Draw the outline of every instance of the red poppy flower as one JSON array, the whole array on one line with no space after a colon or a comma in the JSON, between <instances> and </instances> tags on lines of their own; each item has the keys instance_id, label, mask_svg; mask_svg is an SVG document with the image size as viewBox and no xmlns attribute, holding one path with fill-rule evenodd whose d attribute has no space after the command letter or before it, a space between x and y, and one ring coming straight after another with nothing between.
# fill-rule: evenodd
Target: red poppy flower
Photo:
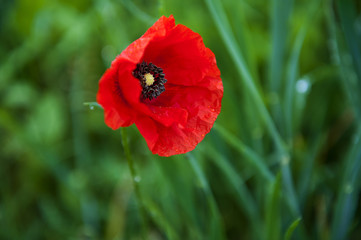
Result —
<instances>
[{"instance_id":1,"label":"red poppy flower","mask_svg":"<svg viewBox=\"0 0 361 240\"><path fill-rule=\"evenodd\" d=\"M126 127L135 124L145 139L151 152L162 156L167 156L184 153L193 150L210 130L221 109L221 101L223 94L223 87L214 54L204 44L201 36L183 25L176 25L172 15L168 18L163 16L138 39L131 44L112 62L111 66L100 79L97 101L104 109L105 123L114 130L120 127Z\"/></svg>"}]
</instances>

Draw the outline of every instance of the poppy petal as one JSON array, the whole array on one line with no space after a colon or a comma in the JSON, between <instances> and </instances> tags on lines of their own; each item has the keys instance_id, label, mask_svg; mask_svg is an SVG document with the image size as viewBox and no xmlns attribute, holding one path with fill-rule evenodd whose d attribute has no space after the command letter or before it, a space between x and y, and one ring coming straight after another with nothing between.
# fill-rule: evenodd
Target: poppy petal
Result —
<instances>
[{"instance_id":1,"label":"poppy petal","mask_svg":"<svg viewBox=\"0 0 361 240\"><path fill-rule=\"evenodd\" d=\"M108 126L114 129L135 124L145 139L149 148L153 153L162 156L167 156L184 153L193 150L210 130L221 110L221 102L223 95L223 86L219 70L217 66L215 57L211 50L205 47L201 36L183 25L176 25L173 16L168 17L162 16L153 26L149 28L143 36L131 44L113 61L110 69L104 74L99 83L99 90L97 96L97 102L103 106L105 113L105 121ZM147 85L143 82L147 73L152 74L162 73L161 89L156 90L157 85ZM144 91L154 91L155 95L142 95ZM152 70L147 70L147 66L153 66ZM154 96L145 100L144 96ZM142 70L137 70L140 65Z\"/></svg>"},{"instance_id":2,"label":"poppy petal","mask_svg":"<svg viewBox=\"0 0 361 240\"><path fill-rule=\"evenodd\" d=\"M99 90L97 94L97 102L103 107L105 114L105 121L108 126L115 130L121 127L125 127L129 126L134 123L134 113L128 104L125 102L121 93L117 91L115 83L118 81L117 76L117 69L113 68L109 68L104 74L99 82Z\"/></svg>"}]
</instances>

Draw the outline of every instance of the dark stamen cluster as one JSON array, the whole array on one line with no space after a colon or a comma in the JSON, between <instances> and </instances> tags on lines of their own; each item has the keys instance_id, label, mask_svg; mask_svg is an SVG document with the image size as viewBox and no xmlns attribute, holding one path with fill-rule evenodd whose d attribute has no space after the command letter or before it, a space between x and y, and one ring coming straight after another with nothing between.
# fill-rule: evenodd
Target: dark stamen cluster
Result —
<instances>
[{"instance_id":1,"label":"dark stamen cluster","mask_svg":"<svg viewBox=\"0 0 361 240\"><path fill-rule=\"evenodd\" d=\"M165 91L165 89L164 85L167 81L164 77L163 69L158 67L152 63L148 63L144 61L142 63L138 63L135 70L133 72L133 76L140 80L140 83L142 87L142 97L144 100L147 99L151 100L157 97L163 92ZM144 75L148 73L152 74L154 78L154 82L153 84L149 86L146 84L146 80L144 76Z\"/></svg>"}]
</instances>

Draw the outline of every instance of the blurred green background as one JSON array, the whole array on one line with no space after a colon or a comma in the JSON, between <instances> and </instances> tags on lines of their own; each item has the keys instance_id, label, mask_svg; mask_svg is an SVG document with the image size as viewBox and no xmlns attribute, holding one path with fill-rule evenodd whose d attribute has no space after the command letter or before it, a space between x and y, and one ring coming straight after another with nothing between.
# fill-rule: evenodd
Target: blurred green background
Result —
<instances>
[{"instance_id":1,"label":"blurred green background","mask_svg":"<svg viewBox=\"0 0 361 240\"><path fill-rule=\"evenodd\" d=\"M0 0L0 239L250 239L359 239L361 235L360 175L361 155L361 1L302 0L242 1L225 0L185 1L145 0L96 0L90 1ZM113 131L104 124L103 111L83 104L95 101L99 79L115 57L134 40L138 38L162 15L171 15L180 23L201 34L206 45L215 53L224 84L224 95L221 113L213 129L193 152L188 154L164 158L152 155L135 126L129 127L127 137L137 176L131 177L122 145L121 131ZM141 200L134 192L133 183L140 188Z\"/></svg>"}]
</instances>

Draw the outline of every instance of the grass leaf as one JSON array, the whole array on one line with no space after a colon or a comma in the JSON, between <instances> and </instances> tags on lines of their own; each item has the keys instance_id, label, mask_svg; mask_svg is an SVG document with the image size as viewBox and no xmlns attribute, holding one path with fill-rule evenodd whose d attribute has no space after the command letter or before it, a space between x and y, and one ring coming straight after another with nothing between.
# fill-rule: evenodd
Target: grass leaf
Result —
<instances>
[{"instance_id":1,"label":"grass leaf","mask_svg":"<svg viewBox=\"0 0 361 240\"><path fill-rule=\"evenodd\" d=\"M281 205L280 201L281 197L281 190L282 186L281 181L281 174L278 174L271 186L270 192L268 196L269 196L266 209L266 239L272 240L275 239L280 239L281 229L281 208L280 210Z\"/></svg>"},{"instance_id":2,"label":"grass leaf","mask_svg":"<svg viewBox=\"0 0 361 240\"><path fill-rule=\"evenodd\" d=\"M301 218L297 218L288 228L285 234L284 239L285 240L290 240L294 231L297 227L299 224L301 220Z\"/></svg>"}]
</instances>

